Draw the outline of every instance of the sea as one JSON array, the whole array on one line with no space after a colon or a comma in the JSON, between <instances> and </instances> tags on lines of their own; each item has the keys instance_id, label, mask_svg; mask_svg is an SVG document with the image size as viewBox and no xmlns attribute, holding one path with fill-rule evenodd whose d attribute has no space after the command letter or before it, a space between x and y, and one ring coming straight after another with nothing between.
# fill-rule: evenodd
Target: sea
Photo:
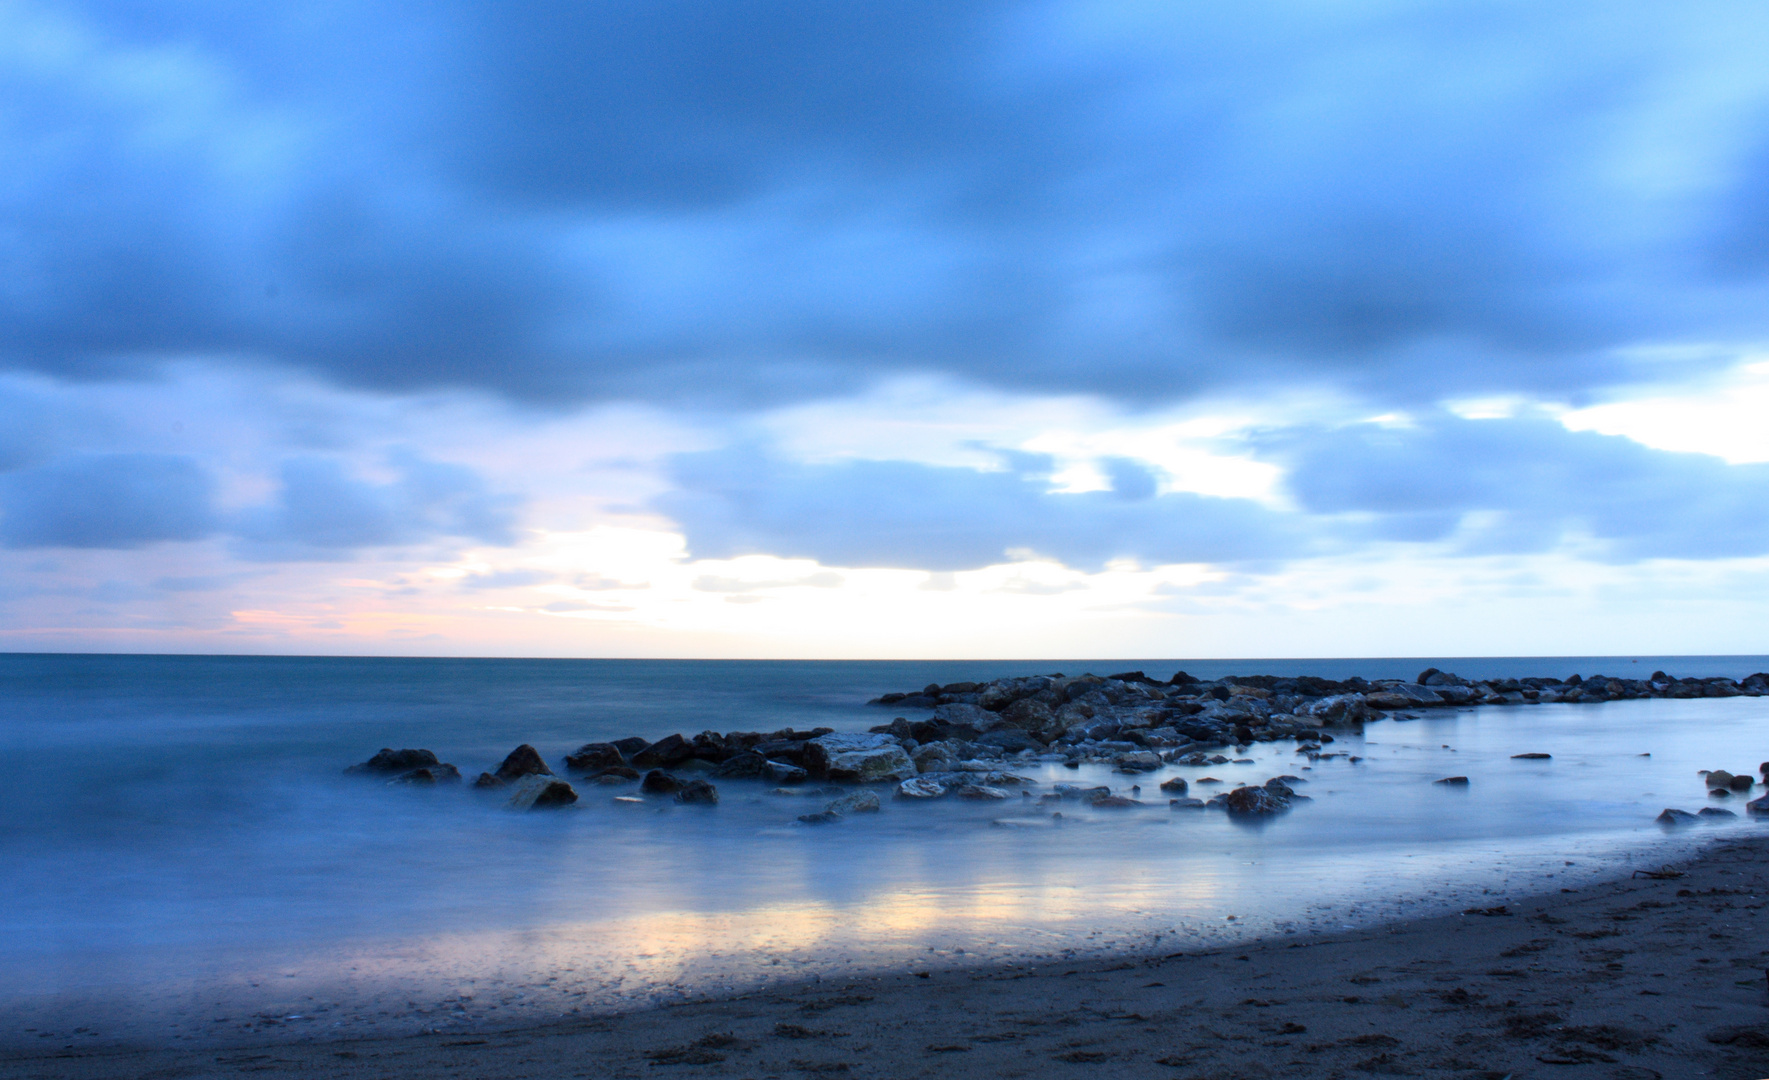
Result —
<instances>
[{"instance_id":1,"label":"sea","mask_svg":"<svg viewBox=\"0 0 1769 1080\"><path fill-rule=\"evenodd\" d=\"M1654 822L1661 809L1711 806L1698 769L1753 773L1769 753L1769 698L1657 700L1432 710L1419 720L1374 722L1329 747L1356 756L1311 762L1289 742L1255 745L1244 763L1176 767L1143 778L1043 763L1017 768L1041 793L1057 782L1140 788L1148 808L1112 812L1021 797L1005 803L899 802L819 828L797 823L821 798L773 793L764 782L721 781L717 808L616 800L635 791L581 784L579 804L558 812L516 813L468 784L420 790L343 773L381 748L429 748L471 778L526 741L554 764L582 743L623 737L823 726L853 732L915 712L866 704L886 691L1028 673L1266 674L1410 679L1428 665L1467 676L1743 676L1769 668L1763 656L1156 660L872 661L559 660L0 654L0 1044L59 1048L106 1044L188 1045L514 1027L800 982L988 964L1032 965L1219 947L1252 937L1333 932L1402 917L1490 906L1670 862L1717 837L1760 833L1769 822L1746 814L1673 830ZM1310 801L1277 818L1247 823L1216 812L1170 810L1155 785L1168 775L1233 782L1294 774ZM1451 774L1470 778L1466 788L1432 783Z\"/></svg>"}]
</instances>

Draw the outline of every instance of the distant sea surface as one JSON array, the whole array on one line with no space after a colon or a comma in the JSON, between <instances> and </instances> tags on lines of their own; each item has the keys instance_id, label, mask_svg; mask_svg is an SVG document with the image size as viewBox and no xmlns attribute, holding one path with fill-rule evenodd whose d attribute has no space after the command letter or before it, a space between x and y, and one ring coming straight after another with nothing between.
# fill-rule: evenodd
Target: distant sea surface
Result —
<instances>
[{"instance_id":1,"label":"distant sea surface","mask_svg":"<svg viewBox=\"0 0 1769 1080\"><path fill-rule=\"evenodd\" d=\"M515 1024L851 971L1075 956L1330 928L1515 896L1673 857L1701 837L1765 826L1748 818L1671 833L1652 822L1662 808L1707 805L1698 768L1751 772L1769 756L1769 699L1661 700L1435 711L1417 722L1380 721L1334 745L1365 760L1306 762L1289 742L1256 745L1252 764L1176 768L1142 778L1038 764L1017 770L1041 783L1142 784L1151 808L1112 815L1066 804L1060 822L1035 802L895 805L819 829L794 824L820 800L769 794L763 784L723 781L717 809L614 803L623 790L581 785L579 806L559 813L514 814L468 788L402 789L341 774L382 747L428 747L472 777L527 741L553 763L582 743L625 736L822 726L858 731L902 713L864 704L882 692L1009 675L1143 670L1153 677L1259 674L1410 678L1429 665L1468 677L1730 675L1769 670L1769 656L852 662L372 659L0 654L0 1017L0 1042L201 1041ZM1241 825L1216 812L1171 812L1154 786L1167 775L1258 781L1289 772L1313 801L1263 825ZM1448 774L1471 777L1467 790L1432 785ZM1552 753L1551 761L1513 761L1522 752Z\"/></svg>"}]
</instances>

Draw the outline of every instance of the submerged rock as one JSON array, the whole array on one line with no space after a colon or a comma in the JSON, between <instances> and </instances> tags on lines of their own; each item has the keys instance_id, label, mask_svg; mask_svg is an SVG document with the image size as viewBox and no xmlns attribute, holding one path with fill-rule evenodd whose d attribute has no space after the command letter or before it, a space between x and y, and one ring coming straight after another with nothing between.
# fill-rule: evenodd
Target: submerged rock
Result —
<instances>
[{"instance_id":1,"label":"submerged rock","mask_svg":"<svg viewBox=\"0 0 1769 1080\"><path fill-rule=\"evenodd\" d=\"M1534 752L1511 755L1513 760L1547 760L1551 759L1552 755L1548 753Z\"/></svg>"},{"instance_id":2,"label":"submerged rock","mask_svg":"<svg viewBox=\"0 0 1769 1080\"><path fill-rule=\"evenodd\" d=\"M408 772L442 764L434 753L427 749L399 749L383 748L367 761L344 769L346 774L392 774Z\"/></svg>"},{"instance_id":3,"label":"submerged rock","mask_svg":"<svg viewBox=\"0 0 1769 1080\"><path fill-rule=\"evenodd\" d=\"M684 788L684 783L677 777L660 769L653 769L644 776L641 783L641 790L648 794L673 795Z\"/></svg>"},{"instance_id":4,"label":"submerged rock","mask_svg":"<svg viewBox=\"0 0 1769 1080\"><path fill-rule=\"evenodd\" d=\"M897 789L897 796L902 798L919 799L931 799L943 797L947 792L947 786L929 777L915 777L900 782Z\"/></svg>"},{"instance_id":5,"label":"submerged rock","mask_svg":"<svg viewBox=\"0 0 1769 1080\"><path fill-rule=\"evenodd\" d=\"M1162 782L1159 787L1161 791L1177 796L1184 796L1188 790L1188 783L1181 777L1172 777Z\"/></svg>"},{"instance_id":6,"label":"submerged rock","mask_svg":"<svg viewBox=\"0 0 1769 1080\"><path fill-rule=\"evenodd\" d=\"M452 764L441 763L436 765L415 769L386 782L391 785L433 785L439 783L459 783L463 779L458 769Z\"/></svg>"},{"instance_id":7,"label":"submerged rock","mask_svg":"<svg viewBox=\"0 0 1769 1080\"><path fill-rule=\"evenodd\" d=\"M1655 820L1661 823L1669 825L1691 824L1699 820L1697 815L1675 808L1665 808Z\"/></svg>"},{"instance_id":8,"label":"submerged rock","mask_svg":"<svg viewBox=\"0 0 1769 1080\"><path fill-rule=\"evenodd\" d=\"M719 795L716 787L707 781L696 779L684 783L675 794L676 801L685 804L718 805Z\"/></svg>"},{"instance_id":9,"label":"submerged rock","mask_svg":"<svg viewBox=\"0 0 1769 1080\"><path fill-rule=\"evenodd\" d=\"M825 808L826 812L842 815L858 813L875 813L880 811L881 805L878 795L871 791L860 791L848 794L832 801Z\"/></svg>"},{"instance_id":10,"label":"submerged rock","mask_svg":"<svg viewBox=\"0 0 1769 1080\"><path fill-rule=\"evenodd\" d=\"M517 779L507 805L514 810L523 811L558 808L577 803L578 795L569 783L549 774L531 774Z\"/></svg>"},{"instance_id":11,"label":"submerged rock","mask_svg":"<svg viewBox=\"0 0 1769 1080\"><path fill-rule=\"evenodd\" d=\"M1698 812L1697 816L1705 818L1735 818L1739 816L1733 811L1727 809L1712 807L1705 807Z\"/></svg>"},{"instance_id":12,"label":"submerged rock","mask_svg":"<svg viewBox=\"0 0 1769 1080\"><path fill-rule=\"evenodd\" d=\"M1464 787L1469 786L1470 782L1468 777L1464 776L1450 776L1432 782L1436 785L1455 787Z\"/></svg>"}]
</instances>

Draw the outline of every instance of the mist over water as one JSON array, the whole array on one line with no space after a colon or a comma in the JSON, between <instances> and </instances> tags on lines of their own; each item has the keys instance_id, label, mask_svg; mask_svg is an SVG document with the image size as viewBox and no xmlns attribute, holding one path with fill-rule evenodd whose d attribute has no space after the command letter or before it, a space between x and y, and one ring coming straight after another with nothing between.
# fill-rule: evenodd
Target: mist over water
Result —
<instances>
[{"instance_id":1,"label":"mist over water","mask_svg":"<svg viewBox=\"0 0 1769 1080\"><path fill-rule=\"evenodd\" d=\"M0 751L12 767L0 801L0 1007L21 1019L5 1041L81 1009L117 1039L226 1038L279 1015L279 1030L308 1033L510 1023L644 1003L780 978L1189 944L1344 925L1568 884L1673 856L1700 838L1762 826L1746 818L1667 834L1652 819L1666 805L1696 810L1708 801L1696 769L1752 770L1769 756L1769 702L1751 697L1431 711L1424 720L1378 722L1332 746L1365 759L1309 762L1288 742L1255 745L1252 764L1174 768L1139 777L1035 763L1014 768L1041 783L1141 784L1151 808L1112 813L1065 802L1059 822L1032 797L1005 804L898 804L821 829L793 824L824 800L770 795L765 784L721 780L718 808L612 802L633 789L579 785L579 806L552 814L508 814L498 798L463 788L409 789L341 774L382 746L431 748L471 777L529 741L553 764L581 743L625 736L820 726L860 731L900 713L863 704L884 691L1004 675L1122 671L1408 677L1431 665L1463 675L1744 675L1769 668L1765 657L1339 660L870 662L553 661L0 655ZM1288 772L1312 800L1278 819L1248 826L1215 812L1171 812L1155 786L1168 775L1257 781ZM1449 774L1471 777L1467 790L1432 785ZM1551 752L1552 761L1512 761L1521 752Z\"/></svg>"}]
</instances>

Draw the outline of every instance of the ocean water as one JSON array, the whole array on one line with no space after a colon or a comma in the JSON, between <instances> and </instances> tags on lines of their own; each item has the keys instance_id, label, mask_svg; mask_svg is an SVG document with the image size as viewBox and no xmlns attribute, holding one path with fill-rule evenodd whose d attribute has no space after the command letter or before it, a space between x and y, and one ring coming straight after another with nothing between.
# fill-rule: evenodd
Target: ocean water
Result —
<instances>
[{"instance_id":1,"label":"ocean water","mask_svg":"<svg viewBox=\"0 0 1769 1080\"><path fill-rule=\"evenodd\" d=\"M1030 798L1004 804L917 803L815 829L794 824L822 800L767 794L767 784L722 781L718 808L614 803L627 789L581 785L579 806L558 813L514 814L468 788L398 789L341 773L382 746L431 748L470 777L528 741L553 762L583 742L637 735L822 726L859 731L902 712L863 704L884 691L1004 675L1125 671L1407 677L1430 665L1471 677L1540 675L1745 675L1769 668L1769 657L937 662L561 661L21 655L0 655L0 867L0 1043L208 1041L502 1026L654 1003L783 980L994 961L1024 962L1353 926L1402 914L1487 904L1673 858L1704 838L1765 827L1759 818L1667 831L1652 820L1667 805L1695 811L1708 802L1698 768L1753 772L1769 755L1769 699L1664 700L1435 711L1417 722L1378 721L1333 746L1364 758L1307 763L1288 742L1255 746L1252 764L1173 768L1142 779L1038 764L1015 770L1041 783L1143 784L1152 808L1108 813L1065 803L1060 821ZM1167 775L1258 781L1285 772L1303 777L1312 802L1262 824L1169 809L1154 786ZM1432 785L1448 774L1472 778L1466 790ZM1521 752L1551 752L1552 761L1512 761Z\"/></svg>"}]
</instances>

